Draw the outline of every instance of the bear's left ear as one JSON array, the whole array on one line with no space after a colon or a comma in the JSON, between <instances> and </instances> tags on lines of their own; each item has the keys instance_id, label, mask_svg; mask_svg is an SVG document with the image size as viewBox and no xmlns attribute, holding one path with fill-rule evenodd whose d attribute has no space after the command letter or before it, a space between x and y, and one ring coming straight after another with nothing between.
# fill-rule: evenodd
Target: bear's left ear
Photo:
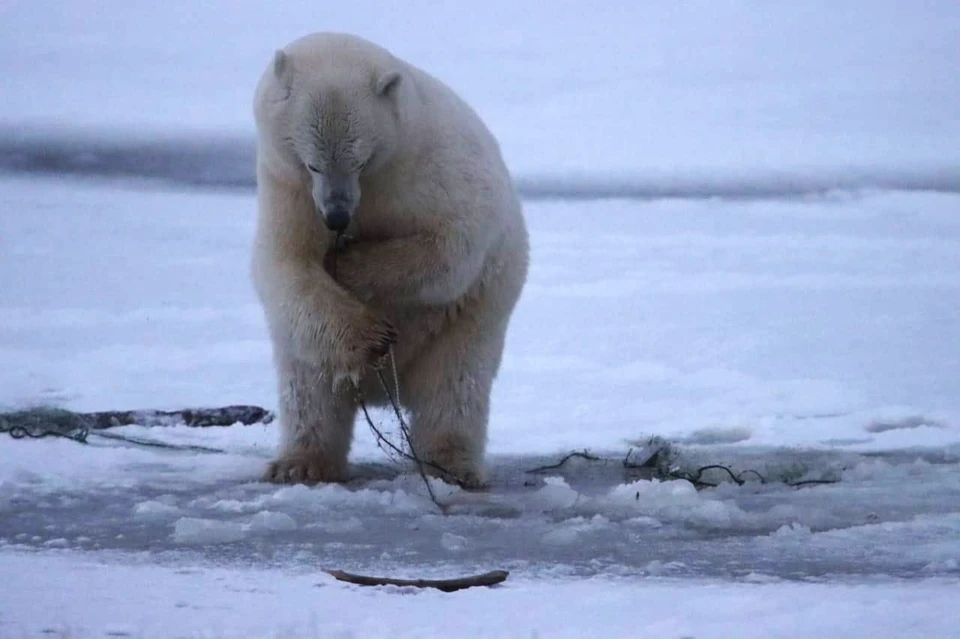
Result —
<instances>
[{"instance_id":1,"label":"bear's left ear","mask_svg":"<svg viewBox=\"0 0 960 639\"><path fill-rule=\"evenodd\" d=\"M389 71L380 75L377 81L376 88L377 94L381 96L387 96L394 92L397 86L400 84L402 77L400 73L396 71Z\"/></svg>"},{"instance_id":2,"label":"bear's left ear","mask_svg":"<svg viewBox=\"0 0 960 639\"><path fill-rule=\"evenodd\" d=\"M289 68L289 56L281 49L277 49L274 54L273 65L273 69L275 76L279 79L284 79Z\"/></svg>"}]
</instances>

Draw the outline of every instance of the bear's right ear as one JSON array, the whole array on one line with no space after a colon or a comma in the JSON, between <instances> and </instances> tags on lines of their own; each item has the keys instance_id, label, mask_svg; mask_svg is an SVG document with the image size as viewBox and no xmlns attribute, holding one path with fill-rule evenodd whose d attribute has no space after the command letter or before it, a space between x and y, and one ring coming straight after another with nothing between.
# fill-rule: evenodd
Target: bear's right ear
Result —
<instances>
[{"instance_id":1,"label":"bear's right ear","mask_svg":"<svg viewBox=\"0 0 960 639\"><path fill-rule=\"evenodd\" d=\"M293 68L292 60L284 51L277 49L274 55L273 64L273 72L282 91L282 99L288 97L290 93Z\"/></svg>"},{"instance_id":2,"label":"bear's right ear","mask_svg":"<svg viewBox=\"0 0 960 639\"><path fill-rule=\"evenodd\" d=\"M384 73L377 79L376 88L376 93L381 96L388 96L394 92L400 83L402 78L401 74L397 71L389 71Z\"/></svg>"}]
</instances>

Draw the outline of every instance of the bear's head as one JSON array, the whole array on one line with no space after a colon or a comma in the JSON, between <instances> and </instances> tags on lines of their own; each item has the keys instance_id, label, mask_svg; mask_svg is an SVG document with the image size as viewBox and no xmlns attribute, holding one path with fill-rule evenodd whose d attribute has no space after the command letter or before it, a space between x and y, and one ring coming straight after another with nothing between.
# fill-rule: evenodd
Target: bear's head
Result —
<instances>
[{"instance_id":1,"label":"bear's head","mask_svg":"<svg viewBox=\"0 0 960 639\"><path fill-rule=\"evenodd\" d=\"M255 111L260 140L260 149L274 166L274 170L288 178L309 181L315 207L329 229L339 232L347 227L360 202L362 177L369 177L386 168L395 156L400 143L405 81L401 65L386 52L356 38L331 34L316 34L297 41L275 54L258 87Z\"/></svg>"}]
</instances>

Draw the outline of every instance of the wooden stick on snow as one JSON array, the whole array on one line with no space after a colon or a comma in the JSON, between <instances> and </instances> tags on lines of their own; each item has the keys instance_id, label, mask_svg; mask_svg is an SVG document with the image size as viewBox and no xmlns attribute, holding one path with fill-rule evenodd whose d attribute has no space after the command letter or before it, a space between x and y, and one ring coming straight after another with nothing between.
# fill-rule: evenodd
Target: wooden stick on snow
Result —
<instances>
[{"instance_id":1,"label":"wooden stick on snow","mask_svg":"<svg viewBox=\"0 0 960 639\"><path fill-rule=\"evenodd\" d=\"M437 589L446 592L452 592L472 587L491 586L501 583L507 579L509 571L498 570L476 575L458 578L433 580L429 579L401 579L358 575L339 570L323 570L328 574L341 581L363 586L381 586L385 585L406 586Z\"/></svg>"}]
</instances>

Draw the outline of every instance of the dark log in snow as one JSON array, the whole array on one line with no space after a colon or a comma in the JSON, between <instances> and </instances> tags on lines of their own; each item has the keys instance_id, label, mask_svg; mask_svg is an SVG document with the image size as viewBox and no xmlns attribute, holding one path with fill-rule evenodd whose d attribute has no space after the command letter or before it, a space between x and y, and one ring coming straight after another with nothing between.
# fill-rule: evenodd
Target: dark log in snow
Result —
<instances>
[{"instance_id":1,"label":"dark log in snow","mask_svg":"<svg viewBox=\"0 0 960 639\"><path fill-rule=\"evenodd\" d=\"M274 415L269 411L258 406L237 405L217 408L194 408L167 411L149 410L77 412L56 408L42 407L4 413L0 413L0 426L5 432L17 429L30 433L49 431L65 433L80 430L97 430L120 426L134 425L149 426L166 426L185 425L195 427L228 426L238 423L245 425L272 422Z\"/></svg>"}]
</instances>

